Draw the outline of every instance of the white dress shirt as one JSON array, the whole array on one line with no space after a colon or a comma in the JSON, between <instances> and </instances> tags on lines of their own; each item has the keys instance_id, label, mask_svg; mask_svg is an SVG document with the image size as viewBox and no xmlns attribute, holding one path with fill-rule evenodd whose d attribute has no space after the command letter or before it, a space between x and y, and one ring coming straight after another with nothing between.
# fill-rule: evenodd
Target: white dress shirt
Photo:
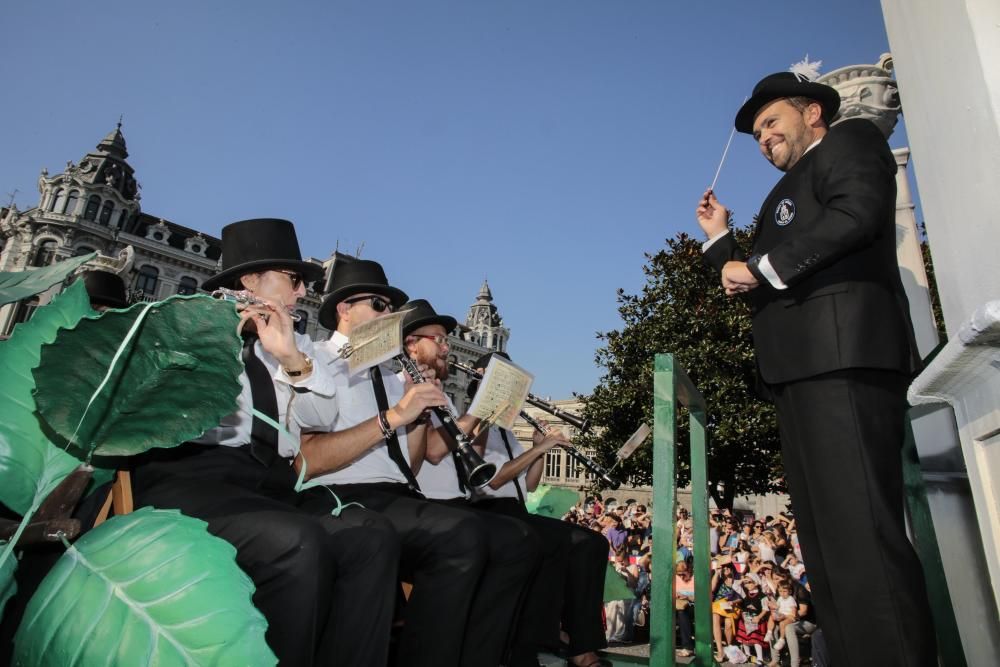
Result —
<instances>
[{"instance_id":1,"label":"white dress shirt","mask_svg":"<svg viewBox=\"0 0 1000 667\"><path fill-rule=\"evenodd\" d=\"M315 344L316 358L313 364L325 366L336 387L332 397L305 394L299 395L292 407L292 417L302 431L335 432L350 428L377 416L379 411L368 369L350 376L347 360L338 358L340 351L349 339L340 332L334 332L330 339ZM337 484L391 482L406 484L407 480L388 454L388 445L384 439L340 470L313 478L323 485ZM397 404L404 394L403 382L383 364L381 370L389 408ZM405 460L410 461L405 427L396 431Z\"/></svg>"},{"instance_id":2,"label":"white dress shirt","mask_svg":"<svg viewBox=\"0 0 1000 667\"><path fill-rule=\"evenodd\" d=\"M310 393L300 394L292 391L292 387L308 389L312 393L332 398L335 391L335 385L329 371L314 362L313 372L297 381L287 375L274 357L264 351L259 340L255 344L255 353L272 375L278 407L278 422L291 434L292 438L287 437L279 431L278 446L279 454L287 458L292 457L299 451L299 430L294 421L286 418L289 404ZM202 444L239 447L250 443L253 418L252 410L253 404L249 377L245 371L239 375L241 390L237 398L237 410L223 419L219 425L208 430L191 442ZM316 354L312 341L307 335L295 333L297 348L313 360Z\"/></svg>"},{"instance_id":3,"label":"white dress shirt","mask_svg":"<svg viewBox=\"0 0 1000 667\"><path fill-rule=\"evenodd\" d=\"M495 425L489 431L484 454L484 459L488 462L496 465L498 471L512 459L508 453L501 434L501 427ZM488 498L513 498L519 500L513 479L495 491L487 485L476 491L477 496ZM525 450L513 432L508 430L506 433L513 457L517 459ZM528 493L526 482L527 472L531 465L520 473L516 479L524 494Z\"/></svg>"}]
</instances>

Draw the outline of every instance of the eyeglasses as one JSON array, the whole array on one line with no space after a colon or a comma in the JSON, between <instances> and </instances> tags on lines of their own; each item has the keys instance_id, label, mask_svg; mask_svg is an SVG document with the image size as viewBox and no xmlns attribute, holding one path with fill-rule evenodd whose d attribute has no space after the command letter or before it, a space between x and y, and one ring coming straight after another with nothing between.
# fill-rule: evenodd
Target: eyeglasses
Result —
<instances>
[{"instance_id":1,"label":"eyeglasses","mask_svg":"<svg viewBox=\"0 0 1000 667\"><path fill-rule=\"evenodd\" d=\"M410 334L410 337L415 338L422 338L432 340L437 345L443 347L448 343L448 337L443 335Z\"/></svg>"},{"instance_id":2,"label":"eyeglasses","mask_svg":"<svg viewBox=\"0 0 1000 667\"><path fill-rule=\"evenodd\" d=\"M282 273L290 278L293 289L298 289L299 286L303 284L304 280L303 276L297 272L278 269L274 269L275 272Z\"/></svg>"},{"instance_id":3,"label":"eyeglasses","mask_svg":"<svg viewBox=\"0 0 1000 667\"><path fill-rule=\"evenodd\" d=\"M382 297L377 295L366 295L343 300L345 303L353 305L353 304L366 301L370 301L370 307L376 312L393 312L394 309L391 303Z\"/></svg>"}]
</instances>

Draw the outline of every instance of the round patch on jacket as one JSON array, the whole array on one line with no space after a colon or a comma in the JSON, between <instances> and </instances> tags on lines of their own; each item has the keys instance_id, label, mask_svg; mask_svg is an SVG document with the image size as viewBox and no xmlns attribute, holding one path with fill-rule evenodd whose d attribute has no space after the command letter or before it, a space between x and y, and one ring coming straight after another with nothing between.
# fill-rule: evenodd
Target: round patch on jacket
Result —
<instances>
[{"instance_id":1,"label":"round patch on jacket","mask_svg":"<svg viewBox=\"0 0 1000 667\"><path fill-rule=\"evenodd\" d=\"M775 222L780 226L785 226L792 222L795 216L796 211L794 202L790 198L785 198L777 205L775 212Z\"/></svg>"}]
</instances>

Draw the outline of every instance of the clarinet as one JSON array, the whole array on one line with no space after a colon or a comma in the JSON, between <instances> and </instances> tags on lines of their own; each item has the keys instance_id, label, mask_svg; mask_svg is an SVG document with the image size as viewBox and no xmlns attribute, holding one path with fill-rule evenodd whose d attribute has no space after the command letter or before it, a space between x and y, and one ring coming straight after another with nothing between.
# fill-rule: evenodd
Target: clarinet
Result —
<instances>
[{"instance_id":1,"label":"clarinet","mask_svg":"<svg viewBox=\"0 0 1000 667\"><path fill-rule=\"evenodd\" d=\"M618 489L620 486L620 482L612 476L605 468L572 445L559 445L573 458L598 477L612 489ZM548 429L524 411L520 411L520 417L536 430L543 435L548 435Z\"/></svg>"},{"instance_id":2,"label":"clarinet","mask_svg":"<svg viewBox=\"0 0 1000 667\"><path fill-rule=\"evenodd\" d=\"M472 487L480 488L488 484L496 472L496 466L485 461L472 447L470 438L459 426L457 422L458 417L448 405L441 407L436 407L432 409L454 442L449 442L449 447L456 456L457 461L462 473ZM414 362L405 354L400 354L396 358L413 383L422 383L426 381Z\"/></svg>"}]
</instances>

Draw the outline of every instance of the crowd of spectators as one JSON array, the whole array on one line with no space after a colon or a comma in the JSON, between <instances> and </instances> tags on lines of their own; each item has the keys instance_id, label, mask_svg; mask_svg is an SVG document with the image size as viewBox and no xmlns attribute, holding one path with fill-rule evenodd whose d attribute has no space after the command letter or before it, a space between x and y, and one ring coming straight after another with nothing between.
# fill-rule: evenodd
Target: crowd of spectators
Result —
<instances>
[{"instance_id":1,"label":"crowd of spectators","mask_svg":"<svg viewBox=\"0 0 1000 667\"><path fill-rule=\"evenodd\" d=\"M760 518L724 510L711 512L709 529L711 551L712 633L716 662L779 665L786 655L790 667L798 667L804 658L800 643L810 636L813 667L824 666L821 632L817 629L809 589L808 573L801 556L794 518L786 513ZM605 606L607 639L610 645L648 641L649 605L652 575L652 512L644 505L634 502L606 505L599 495L588 498L567 513L563 519L601 532L609 541L609 560L633 593L633 599L608 601ZM678 656L691 656L694 650L694 528L687 509L678 509L673 564Z\"/></svg>"}]
</instances>

